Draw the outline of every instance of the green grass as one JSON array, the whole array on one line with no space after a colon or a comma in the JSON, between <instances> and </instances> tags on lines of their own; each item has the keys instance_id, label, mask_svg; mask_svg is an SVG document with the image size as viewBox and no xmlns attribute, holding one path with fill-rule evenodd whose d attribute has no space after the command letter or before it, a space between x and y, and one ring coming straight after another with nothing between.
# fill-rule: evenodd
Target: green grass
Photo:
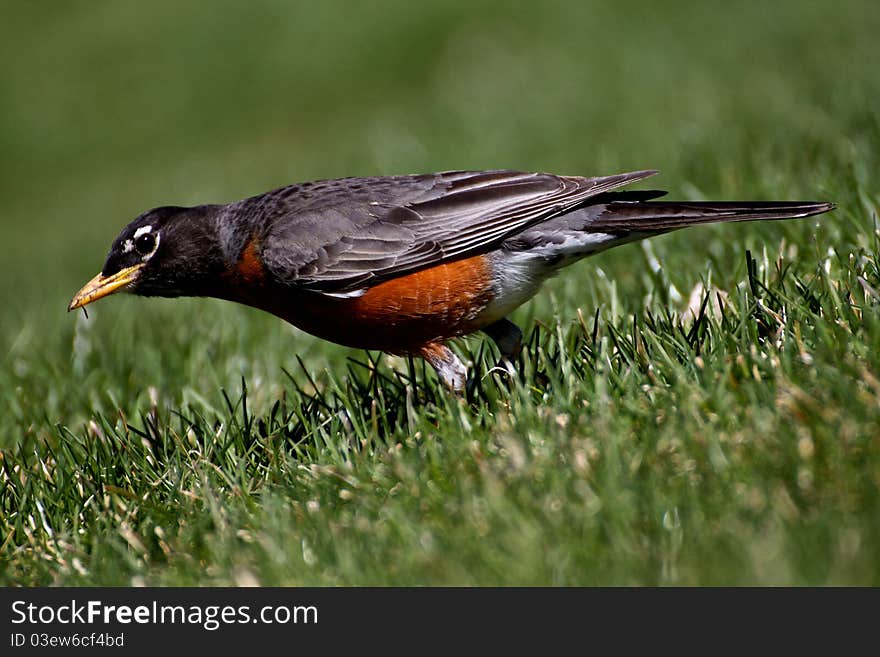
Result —
<instances>
[{"instance_id":1,"label":"green grass","mask_svg":"<svg viewBox=\"0 0 880 657\"><path fill-rule=\"evenodd\" d=\"M0 61L0 302L0 584L320 584L880 584L880 243L878 202L880 16L871 2L606 4L410 3L389 1L362 6L262 3L69 3L61 7L22 3L7 12L0 36L9 54ZM422 364L331 346L255 311L216 301L113 298L83 316L63 313L68 298L97 270L117 229L149 206L233 200L299 179L499 166L590 175L655 166L665 175L650 181L678 198L829 199L839 204L834 214L802 221L693 229L608 252L572 267L513 317L528 334L519 381L490 370L495 348L477 336L456 344L477 375L466 400L447 394Z\"/></svg>"}]
</instances>

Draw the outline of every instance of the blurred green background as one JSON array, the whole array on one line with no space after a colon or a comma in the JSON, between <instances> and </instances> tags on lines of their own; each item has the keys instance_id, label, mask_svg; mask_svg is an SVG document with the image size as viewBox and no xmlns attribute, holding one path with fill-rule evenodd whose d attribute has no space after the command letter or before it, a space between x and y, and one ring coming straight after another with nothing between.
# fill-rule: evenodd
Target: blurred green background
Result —
<instances>
[{"instance_id":1,"label":"blurred green background","mask_svg":"<svg viewBox=\"0 0 880 657\"><path fill-rule=\"evenodd\" d=\"M35 351L69 359L75 318L63 312L72 293L98 270L115 233L138 213L157 205L231 201L295 181L327 177L505 167L589 175L656 167L664 174L650 183L670 190L674 198L828 198L827 177L872 156L877 117L880 14L873 2L569 2L565 3L443 2L298 3L294 2L91 2L6 3L0 34L5 54L0 62L0 295L6 367L18 359L21 372ZM218 317L253 316L250 311L214 304L116 299L94 308L95 332L136 326L138 347L131 350L131 376L138 380L137 358L160 342L142 322L206 314L204 327L187 324L181 342L210 332ZM268 332L285 331L283 352L340 353L301 334L279 329L275 320L258 318ZM667 237L672 269L678 251L717 233L745 240L755 229ZM626 285L633 251L603 255L605 266ZM67 420L72 408L61 403L45 408L51 420ZM216 359L207 359L194 369L216 369ZM584 267L567 277L589 275Z\"/></svg>"},{"instance_id":2,"label":"blurred green background","mask_svg":"<svg viewBox=\"0 0 880 657\"><path fill-rule=\"evenodd\" d=\"M671 191L670 198L850 200L831 219L787 224L723 226L678 233L652 242L653 251L685 298L710 266L716 284L729 289L744 280L744 251L795 243L813 260L833 245L867 244L880 136L877 107L880 96L880 13L876 1L536 2L212 2L80 0L62 3L4 2L0 40L0 344L2 348L0 446L10 446L27 437L51 439L56 424L82 428L96 414L135 416L152 405L220 407L220 390L249 380L255 412L268 408L289 385L282 371L301 355L309 368L337 370L349 351L314 339L255 311L212 300L148 300L117 297L90 308L90 320L64 311L72 294L101 267L110 242L123 225L151 206L231 201L296 181L333 177L501 167L589 175L657 167L663 174L647 183ZM614 313L638 313L655 287L640 247L629 245L570 269L516 317L528 328L532 317L573 319L578 307L589 317L602 300L581 283L599 269L615 283Z\"/></svg>"}]
</instances>

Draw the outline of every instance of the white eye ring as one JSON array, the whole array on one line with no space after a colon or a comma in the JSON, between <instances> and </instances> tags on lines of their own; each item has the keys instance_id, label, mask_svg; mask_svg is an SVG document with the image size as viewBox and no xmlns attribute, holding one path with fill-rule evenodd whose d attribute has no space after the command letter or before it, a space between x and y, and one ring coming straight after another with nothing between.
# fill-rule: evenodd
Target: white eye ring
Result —
<instances>
[{"instance_id":1,"label":"white eye ring","mask_svg":"<svg viewBox=\"0 0 880 657\"><path fill-rule=\"evenodd\" d=\"M134 247L137 248L137 243L139 238L146 235L150 235L153 239L153 248L147 253L142 254L142 261L145 261L152 257L159 245L160 239L160 233L151 233L152 229L152 225L147 225L137 229L134 234L133 239ZM140 249L137 250L140 254Z\"/></svg>"}]
</instances>

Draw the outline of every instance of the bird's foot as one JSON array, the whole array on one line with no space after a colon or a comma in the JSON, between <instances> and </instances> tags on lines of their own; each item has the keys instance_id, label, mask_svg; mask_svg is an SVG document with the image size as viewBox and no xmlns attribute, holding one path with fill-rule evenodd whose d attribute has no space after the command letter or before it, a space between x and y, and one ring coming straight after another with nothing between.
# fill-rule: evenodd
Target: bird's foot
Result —
<instances>
[{"instance_id":1,"label":"bird's foot","mask_svg":"<svg viewBox=\"0 0 880 657\"><path fill-rule=\"evenodd\" d=\"M420 355L430 363L443 383L450 389L459 394L464 394L467 377L467 369L460 359L448 346L438 343L430 343L421 348Z\"/></svg>"},{"instance_id":2,"label":"bird's foot","mask_svg":"<svg viewBox=\"0 0 880 657\"><path fill-rule=\"evenodd\" d=\"M512 377L516 377L518 373L515 364L522 352L522 331L510 320L504 318L493 323L482 330L496 343L500 353L500 358L495 368L503 370Z\"/></svg>"}]
</instances>

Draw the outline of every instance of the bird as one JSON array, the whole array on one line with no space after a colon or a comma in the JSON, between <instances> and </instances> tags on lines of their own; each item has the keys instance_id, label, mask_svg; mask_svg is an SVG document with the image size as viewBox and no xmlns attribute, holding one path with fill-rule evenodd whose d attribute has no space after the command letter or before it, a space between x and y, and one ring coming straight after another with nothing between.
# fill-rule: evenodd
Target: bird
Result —
<instances>
[{"instance_id":1,"label":"bird","mask_svg":"<svg viewBox=\"0 0 880 657\"><path fill-rule=\"evenodd\" d=\"M508 169L334 179L297 183L228 204L155 207L129 222L113 242L100 273L83 286L68 305L69 312L121 290L143 296L220 298L264 310L319 338L350 347L425 358L448 389L463 393L468 370L448 344L456 338L481 331L495 341L503 363L512 364L521 350L522 332L507 316L537 293L542 284L563 268L609 248L696 225L723 222L801 218L828 212L835 206L823 201L659 201L666 191L620 189L659 173L650 169L592 178Z\"/></svg>"}]
</instances>

